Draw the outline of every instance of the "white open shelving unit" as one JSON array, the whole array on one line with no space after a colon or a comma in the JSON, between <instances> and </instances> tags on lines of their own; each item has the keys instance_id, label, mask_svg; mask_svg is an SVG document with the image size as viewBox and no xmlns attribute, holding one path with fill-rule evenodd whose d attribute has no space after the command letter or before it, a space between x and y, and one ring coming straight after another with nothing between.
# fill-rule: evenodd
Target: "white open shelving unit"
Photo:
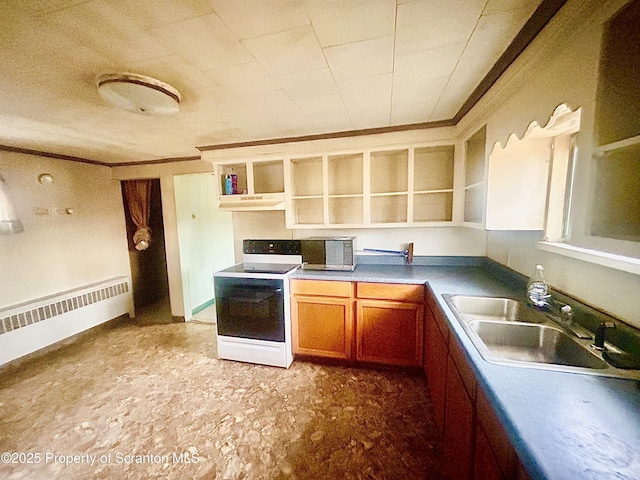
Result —
<instances>
[{"instance_id":1,"label":"white open shelving unit","mask_svg":"<svg viewBox=\"0 0 640 480\"><path fill-rule=\"evenodd\" d=\"M387 149L371 149L330 153L312 156L291 157L285 160L285 191L287 228L342 228L441 225L451 225L453 217L454 175L454 160L455 146L449 145L394 147Z\"/></svg>"}]
</instances>

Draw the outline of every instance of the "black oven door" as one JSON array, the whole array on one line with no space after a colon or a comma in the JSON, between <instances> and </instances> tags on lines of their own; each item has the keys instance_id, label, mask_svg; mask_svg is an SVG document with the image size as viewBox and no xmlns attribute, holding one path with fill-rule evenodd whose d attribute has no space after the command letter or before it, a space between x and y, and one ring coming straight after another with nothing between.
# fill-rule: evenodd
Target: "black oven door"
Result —
<instances>
[{"instance_id":1,"label":"black oven door","mask_svg":"<svg viewBox=\"0 0 640 480\"><path fill-rule=\"evenodd\" d=\"M221 277L215 276L214 281L216 310L217 316L218 335L269 341L285 342L283 279L264 279Z\"/></svg>"}]
</instances>

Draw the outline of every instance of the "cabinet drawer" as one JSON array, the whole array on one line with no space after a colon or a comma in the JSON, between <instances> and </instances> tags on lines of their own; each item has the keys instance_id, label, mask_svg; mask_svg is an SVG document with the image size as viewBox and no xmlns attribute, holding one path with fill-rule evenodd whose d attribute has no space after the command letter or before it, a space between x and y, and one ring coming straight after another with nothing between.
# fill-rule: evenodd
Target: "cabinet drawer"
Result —
<instances>
[{"instance_id":1,"label":"cabinet drawer","mask_svg":"<svg viewBox=\"0 0 640 480\"><path fill-rule=\"evenodd\" d=\"M335 297L352 297L352 286L351 282L337 281L313 280L296 280L291 280L290 285L291 294L302 295L330 296Z\"/></svg>"},{"instance_id":2,"label":"cabinet drawer","mask_svg":"<svg viewBox=\"0 0 640 480\"><path fill-rule=\"evenodd\" d=\"M357 283L357 298L379 299L388 300L423 304L424 300L424 285L391 284L379 283Z\"/></svg>"}]
</instances>

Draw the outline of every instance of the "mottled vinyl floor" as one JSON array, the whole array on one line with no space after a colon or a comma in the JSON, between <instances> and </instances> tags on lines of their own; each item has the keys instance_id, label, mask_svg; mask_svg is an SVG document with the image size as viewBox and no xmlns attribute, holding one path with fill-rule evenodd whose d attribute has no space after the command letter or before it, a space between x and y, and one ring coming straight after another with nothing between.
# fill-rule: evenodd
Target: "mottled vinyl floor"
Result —
<instances>
[{"instance_id":1,"label":"mottled vinyl floor","mask_svg":"<svg viewBox=\"0 0 640 480\"><path fill-rule=\"evenodd\" d=\"M433 422L433 413L425 377L403 372L340 367L295 361L288 370L216 359L215 324L193 323L154 324L140 319L81 339L13 369L0 369L0 479L408 479L441 479L442 475L442 441Z\"/></svg>"}]
</instances>

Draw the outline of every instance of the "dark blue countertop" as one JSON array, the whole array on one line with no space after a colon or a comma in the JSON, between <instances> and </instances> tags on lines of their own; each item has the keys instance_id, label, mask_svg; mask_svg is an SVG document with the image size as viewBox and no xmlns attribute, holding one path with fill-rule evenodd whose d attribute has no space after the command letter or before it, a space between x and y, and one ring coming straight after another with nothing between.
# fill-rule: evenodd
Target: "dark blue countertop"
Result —
<instances>
[{"instance_id":1,"label":"dark blue countertop","mask_svg":"<svg viewBox=\"0 0 640 480\"><path fill-rule=\"evenodd\" d=\"M451 330L465 350L468 360L475 372L479 386L485 393L502 423L519 457L532 479L595 479L640 480L640 390L638 382L590 375L497 365L483 359L443 298L442 294L461 294L503 296L524 299L524 287L516 280L512 280L489 263L456 261L459 266L433 265L387 265L361 264L352 272L331 272L295 271L291 278L305 279L400 283L427 283L433 292L440 307L447 316Z\"/></svg>"}]
</instances>

